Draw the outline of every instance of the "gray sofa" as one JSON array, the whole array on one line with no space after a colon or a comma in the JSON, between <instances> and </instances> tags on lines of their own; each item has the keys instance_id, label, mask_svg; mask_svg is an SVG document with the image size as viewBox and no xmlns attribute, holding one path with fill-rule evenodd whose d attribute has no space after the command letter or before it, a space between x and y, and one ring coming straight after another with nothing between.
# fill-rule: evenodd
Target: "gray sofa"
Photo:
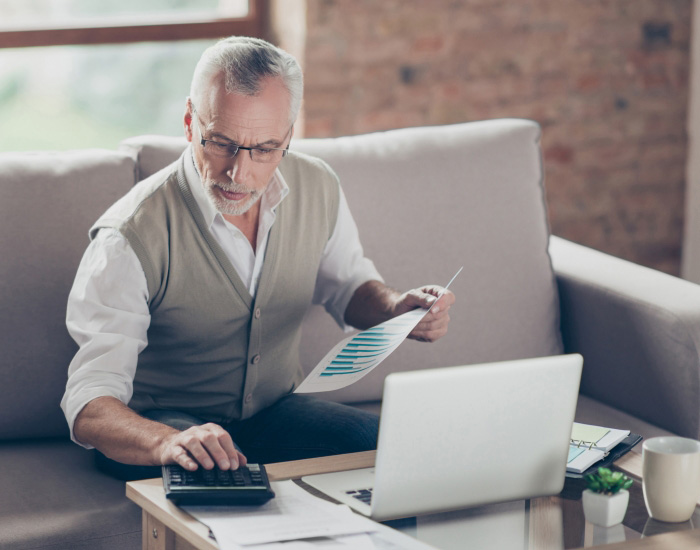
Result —
<instances>
[{"instance_id":1,"label":"gray sofa","mask_svg":"<svg viewBox=\"0 0 700 550\"><path fill-rule=\"evenodd\" d=\"M698 438L700 433L700 287L548 235L538 125L530 121L508 119L323 140L296 140L291 148L326 158L339 175L366 248L388 283L402 290L427 283L444 284L462 264L466 268L454 284L456 298L449 335L434 345L406 341L385 363L359 383L324 397L378 410L384 376L394 371L548 355L577 350L586 358L576 419L630 429L647 437L669 433ZM183 138L145 136L126 140L118 151L92 150L56 153L0 153L0 350L0 406L3 412L0 422L0 549L140 549L141 511L124 497L124 485L95 471L91 453L71 443L59 403L65 384L67 366L76 348L64 328L66 298L87 240L87 229L104 210L135 183L178 157L186 144ZM343 334L320 308L311 308L305 321L303 359L309 370Z\"/></svg>"}]
</instances>

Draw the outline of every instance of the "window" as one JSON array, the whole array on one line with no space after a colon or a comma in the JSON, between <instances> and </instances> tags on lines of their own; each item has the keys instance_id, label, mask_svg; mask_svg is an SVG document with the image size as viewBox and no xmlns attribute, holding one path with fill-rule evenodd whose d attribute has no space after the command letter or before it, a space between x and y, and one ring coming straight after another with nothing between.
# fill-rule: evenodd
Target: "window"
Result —
<instances>
[{"instance_id":1,"label":"window","mask_svg":"<svg viewBox=\"0 0 700 550\"><path fill-rule=\"evenodd\" d=\"M7 48L77 44L77 45L151 41L196 39L226 36L235 34L259 36L264 33L265 3L261 0L23 0L0 0L0 11L2 18L0 25L0 48Z\"/></svg>"},{"instance_id":2,"label":"window","mask_svg":"<svg viewBox=\"0 0 700 550\"><path fill-rule=\"evenodd\" d=\"M263 36L263 1L229 0L72 0L0 0L0 11L3 15L0 27L0 151L48 150L94 147L114 148L123 138L144 133L182 135L182 115L193 69L203 50L221 37L236 34Z\"/></svg>"}]
</instances>

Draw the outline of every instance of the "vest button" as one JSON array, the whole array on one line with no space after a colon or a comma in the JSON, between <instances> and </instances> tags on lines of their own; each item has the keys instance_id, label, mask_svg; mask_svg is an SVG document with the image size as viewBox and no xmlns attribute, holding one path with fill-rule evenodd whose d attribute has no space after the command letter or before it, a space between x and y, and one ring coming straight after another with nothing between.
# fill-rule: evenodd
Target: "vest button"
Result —
<instances>
[{"instance_id":1,"label":"vest button","mask_svg":"<svg viewBox=\"0 0 700 550\"><path fill-rule=\"evenodd\" d=\"M252 394L247 394L245 398L245 403L247 404L251 402L253 397Z\"/></svg>"},{"instance_id":2,"label":"vest button","mask_svg":"<svg viewBox=\"0 0 700 550\"><path fill-rule=\"evenodd\" d=\"M252 359L252 364L257 364L259 363L261 358L259 354L256 354Z\"/></svg>"},{"instance_id":3,"label":"vest button","mask_svg":"<svg viewBox=\"0 0 700 550\"><path fill-rule=\"evenodd\" d=\"M259 308L257 308L254 313L255 318L258 319L260 318L261 314L261 309Z\"/></svg>"}]
</instances>

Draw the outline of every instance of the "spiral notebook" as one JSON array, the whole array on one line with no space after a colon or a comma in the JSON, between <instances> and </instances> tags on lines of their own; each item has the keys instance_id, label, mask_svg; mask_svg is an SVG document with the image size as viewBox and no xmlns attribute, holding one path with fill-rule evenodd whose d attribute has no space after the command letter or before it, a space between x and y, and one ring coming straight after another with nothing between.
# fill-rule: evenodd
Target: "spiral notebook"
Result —
<instances>
[{"instance_id":1,"label":"spiral notebook","mask_svg":"<svg viewBox=\"0 0 700 550\"><path fill-rule=\"evenodd\" d=\"M567 466L567 474L585 474L588 469L595 466L607 465L627 452L641 440L641 436L630 434L630 431L578 423L574 422L572 430ZM615 449L622 452L611 453ZM596 463L603 461L600 465Z\"/></svg>"}]
</instances>

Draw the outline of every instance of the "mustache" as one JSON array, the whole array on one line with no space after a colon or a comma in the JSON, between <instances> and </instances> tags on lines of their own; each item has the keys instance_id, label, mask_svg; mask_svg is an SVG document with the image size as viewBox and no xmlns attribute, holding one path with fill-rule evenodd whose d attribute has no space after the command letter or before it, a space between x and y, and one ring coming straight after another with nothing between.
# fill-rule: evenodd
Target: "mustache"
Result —
<instances>
[{"instance_id":1,"label":"mustache","mask_svg":"<svg viewBox=\"0 0 700 550\"><path fill-rule=\"evenodd\" d=\"M241 184L237 184L233 182L221 182L213 180L208 180L204 183L209 187L216 186L227 192L236 193L245 193L254 195L258 194L258 191L249 188Z\"/></svg>"}]
</instances>

